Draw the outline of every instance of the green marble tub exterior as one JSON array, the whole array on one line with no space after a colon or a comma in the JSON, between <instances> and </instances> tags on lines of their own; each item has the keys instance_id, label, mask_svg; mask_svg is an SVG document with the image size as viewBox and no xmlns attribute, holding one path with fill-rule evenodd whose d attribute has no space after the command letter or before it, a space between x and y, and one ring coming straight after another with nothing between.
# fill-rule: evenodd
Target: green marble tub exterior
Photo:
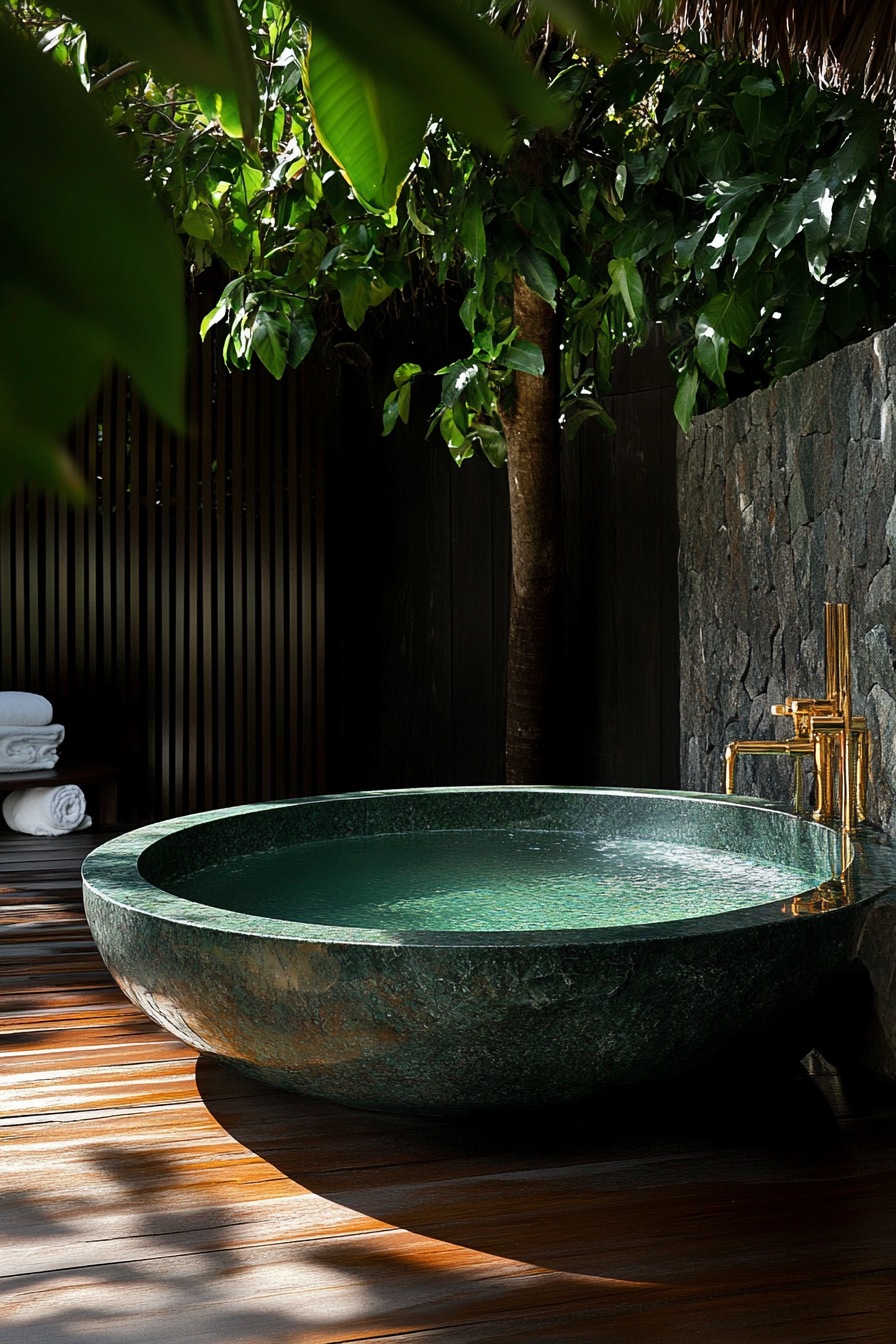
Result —
<instances>
[{"instance_id":1,"label":"green marble tub exterior","mask_svg":"<svg viewBox=\"0 0 896 1344\"><path fill-rule=\"evenodd\" d=\"M235 1068L302 1093L374 1109L442 1113L567 1101L704 1064L736 1042L793 1020L811 997L844 972L855 926L868 902L896 885L893 853L871 841L857 840L851 870L853 904L795 918L789 902L757 900L755 907L725 914L631 927L527 932L394 932L294 923L208 907L171 894L164 887L213 862L308 840L444 829L556 830L696 843L830 875L839 865L839 834L772 805L711 795L644 791L492 787L343 795L234 808L154 824L110 841L93 852L82 867L85 903L91 930L107 965L129 998L176 1036Z\"/></svg>"}]
</instances>

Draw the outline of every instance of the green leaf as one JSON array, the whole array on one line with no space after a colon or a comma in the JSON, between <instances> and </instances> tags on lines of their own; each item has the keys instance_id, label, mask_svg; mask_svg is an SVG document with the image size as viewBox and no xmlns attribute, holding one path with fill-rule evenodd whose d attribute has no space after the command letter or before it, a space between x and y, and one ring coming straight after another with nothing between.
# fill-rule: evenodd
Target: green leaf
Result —
<instances>
[{"instance_id":1,"label":"green leaf","mask_svg":"<svg viewBox=\"0 0 896 1344\"><path fill-rule=\"evenodd\" d=\"M420 218L415 208L412 196L409 193L406 201L408 214L411 221L419 233L426 236L434 236L434 230L424 223Z\"/></svg>"},{"instance_id":2,"label":"green leaf","mask_svg":"<svg viewBox=\"0 0 896 1344\"><path fill-rule=\"evenodd\" d=\"M831 159L831 174L844 184L852 182L863 169L877 162L879 155L880 125L879 114L873 109L866 109L857 114L855 119L856 127L847 137L845 141Z\"/></svg>"},{"instance_id":3,"label":"green leaf","mask_svg":"<svg viewBox=\"0 0 896 1344\"><path fill-rule=\"evenodd\" d=\"M831 231L831 243L837 249L852 252L862 251L866 246L870 224L877 196L876 186L875 182L865 182L855 187L837 202L833 215Z\"/></svg>"},{"instance_id":4,"label":"green leaf","mask_svg":"<svg viewBox=\"0 0 896 1344\"><path fill-rule=\"evenodd\" d=\"M207 334L210 329L225 317L228 310L226 302L220 301L202 320L200 326L200 338L204 341Z\"/></svg>"},{"instance_id":5,"label":"green leaf","mask_svg":"<svg viewBox=\"0 0 896 1344\"><path fill-rule=\"evenodd\" d=\"M503 349L497 361L501 366L523 372L540 377L544 375L544 359L542 350L534 343L517 339L513 344Z\"/></svg>"},{"instance_id":6,"label":"green leaf","mask_svg":"<svg viewBox=\"0 0 896 1344\"><path fill-rule=\"evenodd\" d=\"M697 346L696 355L699 366L710 379L721 387L725 386L724 376L728 358L729 341L710 325L705 323L701 316L696 323Z\"/></svg>"},{"instance_id":7,"label":"green leaf","mask_svg":"<svg viewBox=\"0 0 896 1344\"><path fill-rule=\"evenodd\" d=\"M422 150L427 118L414 99L386 80L374 78L341 52L319 29L311 37L305 67L305 86L316 131L321 144L340 167L358 199L370 210L387 213L393 209L411 166Z\"/></svg>"},{"instance_id":8,"label":"green leaf","mask_svg":"<svg viewBox=\"0 0 896 1344\"><path fill-rule=\"evenodd\" d=\"M772 81L758 81L754 85L734 97L731 103L745 133L745 144L752 148L778 137L784 129L787 112L787 98L784 89L774 89L770 96L766 87ZM761 86L762 94L756 94Z\"/></svg>"},{"instance_id":9,"label":"green leaf","mask_svg":"<svg viewBox=\"0 0 896 1344\"><path fill-rule=\"evenodd\" d=\"M507 448L506 441L502 432L493 426L474 424L471 429L470 436L479 440L484 455L494 468L505 467L507 458Z\"/></svg>"},{"instance_id":10,"label":"green leaf","mask_svg":"<svg viewBox=\"0 0 896 1344\"><path fill-rule=\"evenodd\" d=\"M358 270L335 271L334 280L339 291L345 320L353 330L357 330L362 324L370 303L370 285L369 276Z\"/></svg>"},{"instance_id":11,"label":"green leaf","mask_svg":"<svg viewBox=\"0 0 896 1344\"><path fill-rule=\"evenodd\" d=\"M689 430L694 411L699 383L699 373L697 368L684 369L678 376L676 397L674 404L674 413L677 421L685 435Z\"/></svg>"},{"instance_id":12,"label":"green leaf","mask_svg":"<svg viewBox=\"0 0 896 1344\"><path fill-rule=\"evenodd\" d=\"M249 141L254 137L260 115L254 58L245 27L234 0L191 0L179 3L162 0L70 0L64 12L123 52L133 53L167 81L221 90L236 99L243 132Z\"/></svg>"},{"instance_id":13,"label":"green leaf","mask_svg":"<svg viewBox=\"0 0 896 1344\"><path fill-rule=\"evenodd\" d=\"M410 409L410 402L412 387L412 383L408 381L402 384L398 391L397 403L399 416L404 423L408 424Z\"/></svg>"},{"instance_id":14,"label":"green leaf","mask_svg":"<svg viewBox=\"0 0 896 1344\"><path fill-rule=\"evenodd\" d=\"M764 234L773 209L772 203L768 203L760 208L741 229L737 238L733 251L733 260L739 265L745 264L753 254L757 245Z\"/></svg>"},{"instance_id":15,"label":"green leaf","mask_svg":"<svg viewBox=\"0 0 896 1344\"><path fill-rule=\"evenodd\" d=\"M854 330L865 314L867 305L861 282L856 278L839 286L830 293L825 308L826 322L836 334L842 338L848 337Z\"/></svg>"},{"instance_id":16,"label":"green leaf","mask_svg":"<svg viewBox=\"0 0 896 1344\"><path fill-rule=\"evenodd\" d=\"M201 201L195 201L185 214L181 223L182 230L189 235L201 240L213 240L216 236L220 237L222 232L220 217L214 209L206 203Z\"/></svg>"},{"instance_id":17,"label":"green leaf","mask_svg":"<svg viewBox=\"0 0 896 1344\"><path fill-rule=\"evenodd\" d=\"M804 366L811 354L813 338L824 316L824 303L820 294L816 292L806 295L798 295L789 300L783 312L782 319L774 325L773 336L779 356L775 368L776 376L791 372Z\"/></svg>"},{"instance_id":18,"label":"green leaf","mask_svg":"<svg viewBox=\"0 0 896 1344\"><path fill-rule=\"evenodd\" d=\"M210 122L217 120L226 134L233 138L241 138L243 133L239 105L236 95L228 91L218 93L197 86L195 90L197 100L203 113Z\"/></svg>"},{"instance_id":19,"label":"green leaf","mask_svg":"<svg viewBox=\"0 0 896 1344\"><path fill-rule=\"evenodd\" d=\"M400 388L422 372L421 365L408 362L401 365L396 369L393 376L396 388Z\"/></svg>"},{"instance_id":20,"label":"green leaf","mask_svg":"<svg viewBox=\"0 0 896 1344\"><path fill-rule=\"evenodd\" d=\"M469 333L473 335L475 328L475 317L478 310L478 290L474 288L468 291L461 305L459 314L462 322Z\"/></svg>"},{"instance_id":21,"label":"green leaf","mask_svg":"<svg viewBox=\"0 0 896 1344\"><path fill-rule=\"evenodd\" d=\"M478 263L486 254L486 243L482 209L476 202L471 202L464 210L461 219L459 234L461 245L474 264Z\"/></svg>"},{"instance_id":22,"label":"green leaf","mask_svg":"<svg viewBox=\"0 0 896 1344\"><path fill-rule=\"evenodd\" d=\"M695 156L700 167L709 181L714 182L731 178L740 161L741 138L734 129L729 129L713 136L699 145Z\"/></svg>"},{"instance_id":23,"label":"green leaf","mask_svg":"<svg viewBox=\"0 0 896 1344\"><path fill-rule=\"evenodd\" d=\"M567 123L568 113L560 100L551 96L542 81L519 61L511 42L474 16L464 5L434 0L301 0L301 16L378 82L389 83L416 105L422 117L435 114L477 143L501 154L507 145L508 111L523 114L531 123L559 128Z\"/></svg>"},{"instance_id":24,"label":"green leaf","mask_svg":"<svg viewBox=\"0 0 896 1344\"><path fill-rule=\"evenodd\" d=\"M460 360L439 371L443 375L441 389L441 404L447 408L453 407L465 389L477 375L479 365L474 361Z\"/></svg>"},{"instance_id":25,"label":"green leaf","mask_svg":"<svg viewBox=\"0 0 896 1344\"><path fill-rule=\"evenodd\" d=\"M700 312L696 328L699 334L701 327L706 333L711 329L727 340L742 348L747 346L758 322L758 316L753 301L733 291L722 291L707 303Z\"/></svg>"},{"instance_id":26,"label":"green leaf","mask_svg":"<svg viewBox=\"0 0 896 1344\"><path fill-rule=\"evenodd\" d=\"M544 254L528 244L520 248L514 259L515 266L529 288L552 306L556 306L555 296L557 287L557 281L552 268Z\"/></svg>"},{"instance_id":27,"label":"green leaf","mask_svg":"<svg viewBox=\"0 0 896 1344\"><path fill-rule=\"evenodd\" d=\"M644 293L643 286L636 263L630 258L620 258L609 261L608 269L612 282L610 292L620 294L630 317L635 322L639 321L644 307Z\"/></svg>"},{"instance_id":28,"label":"green leaf","mask_svg":"<svg viewBox=\"0 0 896 1344\"><path fill-rule=\"evenodd\" d=\"M579 430L586 420L596 419L605 432L616 433L616 423L597 399L589 396L579 396L571 403L569 409L564 409L564 426L567 437L570 441L574 440Z\"/></svg>"},{"instance_id":29,"label":"green leaf","mask_svg":"<svg viewBox=\"0 0 896 1344\"><path fill-rule=\"evenodd\" d=\"M289 325L284 317L280 314L259 310L252 325L251 332L251 346L269 372L278 380L282 377L287 365L288 346L290 334Z\"/></svg>"},{"instance_id":30,"label":"green leaf","mask_svg":"<svg viewBox=\"0 0 896 1344\"><path fill-rule=\"evenodd\" d=\"M297 368L307 355L316 337L316 325L310 311L306 308L298 312L291 314L289 320L289 334L287 352L288 364L293 368Z\"/></svg>"},{"instance_id":31,"label":"green leaf","mask_svg":"<svg viewBox=\"0 0 896 1344\"><path fill-rule=\"evenodd\" d=\"M773 208L767 231L768 240L775 248L782 249L787 246L801 229L807 217L807 200L806 183Z\"/></svg>"},{"instance_id":32,"label":"green leaf","mask_svg":"<svg viewBox=\"0 0 896 1344\"><path fill-rule=\"evenodd\" d=\"M0 243L15 269L3 283L4 324L10 325L10 302L5 291L13 276L52 311L40 340L23 347L17 366L18 389L7 387L12 399L3 412L9 424L45 426L50 408L58 431L66 428L66 416L84 408L94 392L103 360L112 358L128 369L146 402L170 424L183 424L182 393L186 351L182 262L175 239L122 147L109 132L97 109L70 73L1 26L0 31L0 84L4 95L7 183L17 185L0 196ZM43 392L27 373L28 360Z\"/></svg>"},{"instance_id":33,"label":"green leaf","mask_svg":"<svg viewBox=\"0 0 896 1344\"><path fill-rule=\"evenodd\" d=\"M383 413L383 437L389 435L392 431L397 423L399 412L398 398L399 394L397 390L387 394L384 404Z\"/></svg>"},{"instance_id":34,"label":"green leaf","mask_svg":"<svg viewBox=\"0 0 896 1344\"><path fill-rule=\"evenodd\" d=\"M676 241L674 251L676 260L681 267L687 268L692 265L698 247L709 227L709 221L701 226L689 235Z\"/></svg>"},{"instance_id":35,"label":"green leaf","mask_svg":"<svg viewBox=\"0 0 896 1344\"><path fill-rule=\"evenodd\" d=\"M758 99L764 100L774 97L780 90L780 86L771 76L746 76L741 81L740 87L742 92Z\"/></svg>"}]
</instances>

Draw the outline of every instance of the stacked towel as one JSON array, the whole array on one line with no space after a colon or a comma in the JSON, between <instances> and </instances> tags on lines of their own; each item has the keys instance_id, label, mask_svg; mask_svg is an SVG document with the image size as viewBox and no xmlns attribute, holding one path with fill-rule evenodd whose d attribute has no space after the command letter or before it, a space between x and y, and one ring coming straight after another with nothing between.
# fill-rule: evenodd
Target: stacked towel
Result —
<instances>
[{"instance_id":1,"label":"stacked towel","mask_svg":"<svg viewBox=\"0 0 896 1344\"><path fill-rule=\"evenodd\" d=\"M64 737L64 727L52 723L53 712L51 703L41 695L18 691L0 692L0 772L4 773L51 769L57 764L58 749Z\"/></svg>"},{"instance_id":2,"label":"stacked towel","mask_svg":"<svg viewBox=\"0 0 896 1344\"><path fill-rule=\"evenodd\" d=\"M86 800L83 792L77 785L62 785L55 787L22 789L12 792L4 799L2 807L3 816L10 828L22 833L43 836L58 836L89 827L92 823L90 817L86 815Z\"/></svg>"},{"instance_id":3,"label":"stacked towel","mask_svg":"<svg viewBox=\"0 0 896 1344\"><path fill-rule=\"evenodd\" d=\"M53 711L51 703L44 696L27 692L15 691L2 691L0 695L0 725L15 725L33 727L41 727L52 724Z\"/></svg>"},{"instance_id":4,"label":"stacked towel","mask_svg":"<svg viewBox=\"0 0 896 1344\"><path fill-rule=\"evenodd\" d=\"M33 727L14 725L8 726L0 724L0 773L20 772L54 768L58 758L58 749L63 740L65 731L62 725L37 726Z\"/></svg>"}]
</instances>

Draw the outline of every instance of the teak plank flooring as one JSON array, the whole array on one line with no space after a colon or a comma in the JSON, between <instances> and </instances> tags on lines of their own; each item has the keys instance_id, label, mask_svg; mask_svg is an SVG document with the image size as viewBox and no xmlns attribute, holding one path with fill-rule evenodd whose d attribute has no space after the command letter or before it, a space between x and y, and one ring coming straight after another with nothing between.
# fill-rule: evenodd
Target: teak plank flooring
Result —
<instances>
[{"instance_id":1,"label":"teak plank flooring","mask_svg":"<svg viewBox=\"0 0 896 1344\"><path fill-rule=\"evenodd\" d=\"M5 1344L326 1344L354 1340L433 1344L568 1341L605 1344L891 1344L896 1332L895 1109L892 1094L832 1075L755 1076L732 1060L713 1074L644 1088L587 1105L515 1117L447 1122L353 1111L269 1089L213 1064L156 1027L121 995L93 948L80 900L78 864L99 837L94 834L48 840L0 838L0 1132L2 1172L0 1335Z\"/></svg>"}]
</instances>

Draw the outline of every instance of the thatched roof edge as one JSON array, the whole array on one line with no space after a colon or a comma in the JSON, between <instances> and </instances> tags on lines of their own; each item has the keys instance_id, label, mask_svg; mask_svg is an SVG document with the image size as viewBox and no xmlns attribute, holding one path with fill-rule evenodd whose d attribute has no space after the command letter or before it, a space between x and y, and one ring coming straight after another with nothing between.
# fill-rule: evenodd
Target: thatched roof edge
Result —
<instances>
[{"instance_id":1,"label":"thatched roof edge","mask_svg":"<svg viewBox=\"0 0 896 1344\"><path fill-rule=\"evenodd\" d=\"M779 60L786 70L792 58L804 61L822 82L842 86L858 87L871 94L896 87L896 2L892 0L805 0L795 3L791 0L682 0L676 10L677 23L697 24L718 42L755 55L760 59Z\"/></svg>"}]
</instances>

